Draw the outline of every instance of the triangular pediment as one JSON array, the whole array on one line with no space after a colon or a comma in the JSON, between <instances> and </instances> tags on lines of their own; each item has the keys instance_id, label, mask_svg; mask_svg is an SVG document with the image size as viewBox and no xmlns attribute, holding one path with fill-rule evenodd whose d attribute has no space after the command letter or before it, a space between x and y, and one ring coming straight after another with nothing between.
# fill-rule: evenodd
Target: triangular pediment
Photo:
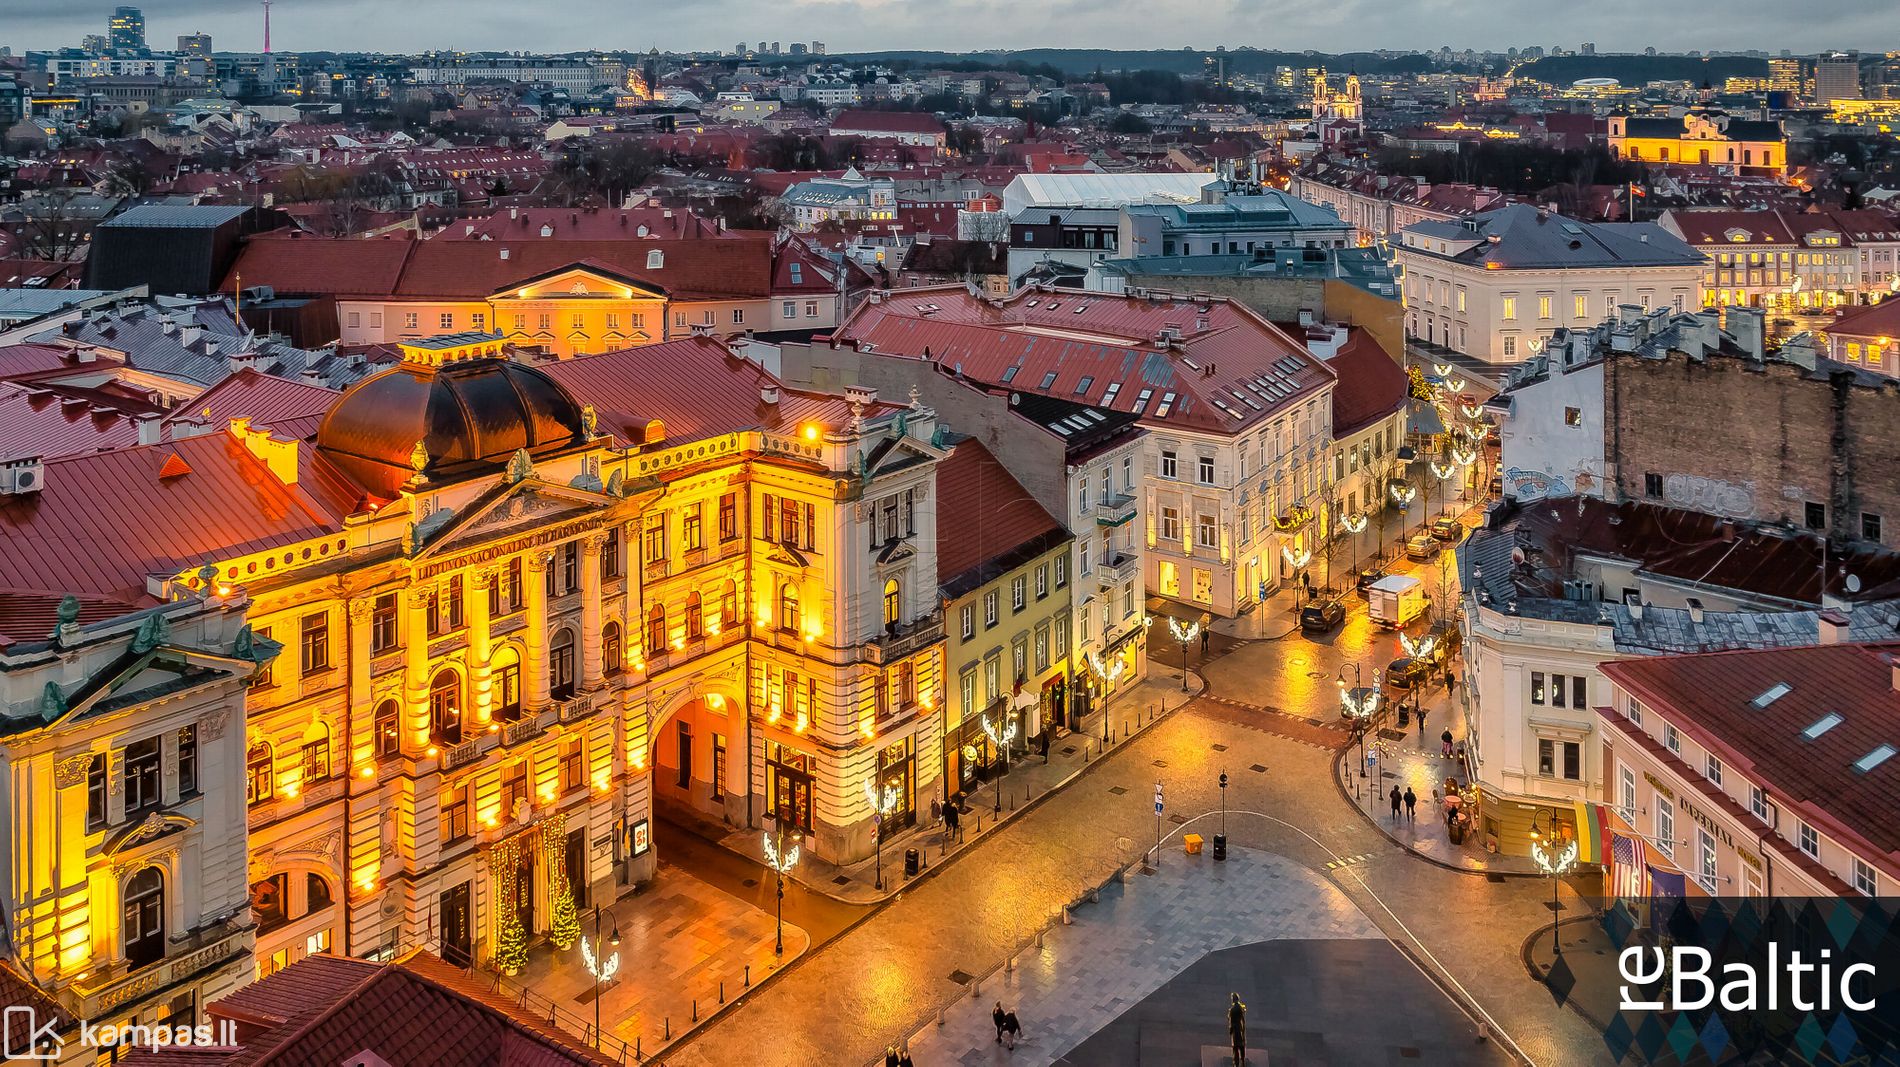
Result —
<instances>
[{"instance_id":1,"label":"triangular pediment","mask_svg":"<svg viewBox=\"0 0 1900 1067\"><path fill-rule=\"evenodd\" d=\"M867 480L910 468L920 463L944 458L947 453L914 436L886 438L872 447L863 457L863 472Z\"/></svg>"},{"instance_id":2,"label":"triangular pediment","mask_svg":"<svg viewBox=\"0 0 1900 1067\"><path fill-rule=\"evenodd\" d=\"M499 540L599 514L603 509L619 502L616 497L580 488L555 484L532 476L512 485L507 485L487 499L477 498L466 515L456 516L432 536L417 558L452 556Z\"/></svg>"},{"instance_id":3,"label":"triangular pediment","mask_svg":"<svg viewBox=\"0 0 1900 1067\"><path fill-rule=\"evenodd\" d=\"M492 294L492 299L504 302L508 300L664 300L665 294L648 283L603 266L576 264L523 280Z\"/></svg>"}]
</instances>

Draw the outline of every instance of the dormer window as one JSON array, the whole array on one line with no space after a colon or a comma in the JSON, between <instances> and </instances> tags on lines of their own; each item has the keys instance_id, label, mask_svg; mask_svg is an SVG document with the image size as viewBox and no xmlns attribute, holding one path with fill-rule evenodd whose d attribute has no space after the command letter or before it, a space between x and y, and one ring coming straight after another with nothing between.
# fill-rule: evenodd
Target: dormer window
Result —
<instances>
[{"instance_id":1,"label":"dormer window","mask_svg":"<svg viewBox=\"0 0 1900 1067\"><path fill-rule=\"evenodd\" d=\"M663 269L663 251L658 249L648 250L647 256L646 267L650 270Z\"/></svg>"}]
</instances>

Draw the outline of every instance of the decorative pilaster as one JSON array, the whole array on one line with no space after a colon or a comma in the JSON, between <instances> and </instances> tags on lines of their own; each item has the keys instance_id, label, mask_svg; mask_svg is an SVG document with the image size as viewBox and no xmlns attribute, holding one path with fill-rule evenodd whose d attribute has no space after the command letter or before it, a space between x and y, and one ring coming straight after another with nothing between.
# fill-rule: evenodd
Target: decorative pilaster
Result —
<instances>
[{"instance_id":1,"label":"decorative pilaster","mask_svg":"<svg viewBox=\"0 0 1900 1067\"><path fill-rule=\"evenodd\" d=\"M373 760L374 746L374 714L371 705L371 651L374 605L374 598L360 598L349 601L347 609L348 703L350 723L347 733L350 766L365 765Z\"/></svg>"},{"instance_id":2,"label":"decorative pilaster","mask_svg":"<svg viewBox=\"0 0 1900 1067\"><path fill-rule=\"evenodd\" d=\"M582 541L580 564L581 594L581 640L583 689L592 691L604 682L602 655L602 553L607 539L604 531L586 536Z\"/></svg>"},{"instance_id":3,"label":"decorative pilaster","mask_svg":"<svg viewBox=\"0 0 1900 1067\"><path fill-rule=\"evenodd\" d=\"M403 625L401 640L405 655L403 680L404 706L404 734L409 744L421 749L429 744L429 667L428 608L430 590L420 585L405 591L402 597Z\"/></svg>"},{"instance_id":4,"label":"decorative pilaster","mask_svg":"<svg viewBox=\"0 0 1900 1067\"><path fill-rule=\"evenodd\" d=\"M490 591L499 577L491 568L481 568L470 572L465 583L465 600L464 613L467 624L468 660L472 722L476 727L485 727L492 718L492 675L490 665L492 646L490 607Z\"/></svg>"},{"instance_id":5,"label":"decorative pilaster","mask_svg":"<svg viewBox=\"0 0 1900 1067\"><path fill-rule=\"evenodd\" d=\"M547 575L554 555L546 550L528 553L525 562L525 623L524 642L526 655L522 670L525 687L524 703L529 708L537 711L546 707L550 699Z\"/></svg>"}]
</instances>

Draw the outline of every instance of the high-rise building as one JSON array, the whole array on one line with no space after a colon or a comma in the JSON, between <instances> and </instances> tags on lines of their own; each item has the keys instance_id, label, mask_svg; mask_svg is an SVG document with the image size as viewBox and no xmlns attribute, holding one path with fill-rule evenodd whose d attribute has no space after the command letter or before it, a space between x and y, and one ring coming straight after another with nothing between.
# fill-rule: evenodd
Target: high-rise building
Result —
<instances>
[{"instance_id":1,"label":"high-rise building","mask_svg":"<svg viewBox=\"0 0 1900 1067\"><path fill-rule=\"evenodd\" d=\"M1584 42L1581 47L1581 53L1586 56L1595 56L1597 45L1593 42Z\"/></svg>"},{"instance_id":2,"label":"high-rise building","mask_svg":"<svg viewBox=\"0 0 1900 1067\"><path fill-rule=\"evenodd\" d=\"M1817 58L1815 68L1815 81L1814 96L1817 103L1825 105L1837 100L1862 98L1858 51L1828 53Z\"/></svg>"},{"instance_id":3,"label":"high-rise building","mask_svg":"<svg viewBox=\"0 0 1900 1067\"><path fill-rule=\"evenodd\" d=\"M1769 60L1769 91L1784 92L1798 95L1803 92L1805 79L1803 61L1797 58L1777 58Z\"/></svg>"},{"instance_id":4,"label":"high-rise building","mask_svg":"<svg viewBox=\"0 0 1900 1067\"><path fill-rule=\"evenodd\" d=\"M108 42L111 49L117 51L143 51L146 47L146 24L141 9L134 7L123 6L116 8L108 23Z\"/></svg>"},{"instance_id":5,"label":"high-rise building","mask_svg":"<svg viewBox=\"0 0 1900 1067\"><path fill-rule=\"evenodd\" d=\"M789 53L794 56L799 56L807 54L807 45L799 42L794 42L789 45Z\"/></svg>"},{"instance_id":6,"label":"high-rise building","mask_svg":"<svg viewBox=\"0 0 1900 1067\"><path fill-rule=\"evenodd\" d=\"M177 52L182 57L194 57L208 59L212 56L212 37L208 34L197 33L188 35L180 35L177 39Z\"/></svg>"},{"instance_id":7,"label":"high-rise building","mask_svg":"<svg viewBox=\"0 0 1900 1067\"><path fill-rule=\"evenodd\" d=\"M827 54L827 47L825 43L814 41L811 45L811 50L813 54L819 55L823 55Z\"/></svg>"}]
</instances>

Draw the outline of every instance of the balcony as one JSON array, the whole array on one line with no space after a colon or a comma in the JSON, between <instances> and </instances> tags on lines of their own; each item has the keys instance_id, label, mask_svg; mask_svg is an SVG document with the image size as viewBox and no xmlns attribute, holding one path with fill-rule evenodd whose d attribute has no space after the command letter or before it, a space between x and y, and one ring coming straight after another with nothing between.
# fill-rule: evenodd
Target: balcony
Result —
<instances>
[{"instance_id":1,"label":"balcony","mask_svg":"<svg viewBox=\"0 0 1900 1067\"><path fill-rule=\"evenodd\" d=\"M443 751L440 763L441 770L447 771L475 761L481 755L480 738L467 741Z\"/></svg>"},{"instance_id":2,"label":"balcony","mask_svg":"<svg viewBox=\"0 0 1900 1067\"><path fill-rule=\"evenodd\" d=\"M1132 579L1138 579L1140 575L1140 557L1129 553L1118 553L1099 564L1096 571L1101 591L1105 593Z\"/></svg>"},{"instance_id":3,"label":"balcony","mask_svg":"<svg viewBox=\"0 0 1900 1067\"><path fill-rule=\"evenodd\" d=\"M1124 494L1117 494L1101 500L1095 517L1099 528L1114 528L1126 524L1135 518L1137 510L1137 502L1135 496Z\"/></svg>"},{"instance_id":4,"label":"balcony","mask_svg":"<svg viewBox=\"0 0 1900 1067\"><path fill-rule=\"evenodd\" d=\"M248 906L226 920L194 930L183 939L167 943L165 958L135 970L128 970L123 962L98 970L69 988L61 998L72 1013L82 1019L98 1019L140 998L184 980L209 967L233 959L248 959L254 930Z\"/></svg>"},{"instance_id":5,"label":"balcony","mask_svg":"<svg viewBox=\"0 0 1900 1067\"><path fill-rule=\"evenodd\" d=\"M911 621L908 625L895 623L888 624L883 632L865 644L864 653L866 661L881 666L890 665L942 639L944 635L944 624L941 611Z\"/></svg>"}]
</instances>

